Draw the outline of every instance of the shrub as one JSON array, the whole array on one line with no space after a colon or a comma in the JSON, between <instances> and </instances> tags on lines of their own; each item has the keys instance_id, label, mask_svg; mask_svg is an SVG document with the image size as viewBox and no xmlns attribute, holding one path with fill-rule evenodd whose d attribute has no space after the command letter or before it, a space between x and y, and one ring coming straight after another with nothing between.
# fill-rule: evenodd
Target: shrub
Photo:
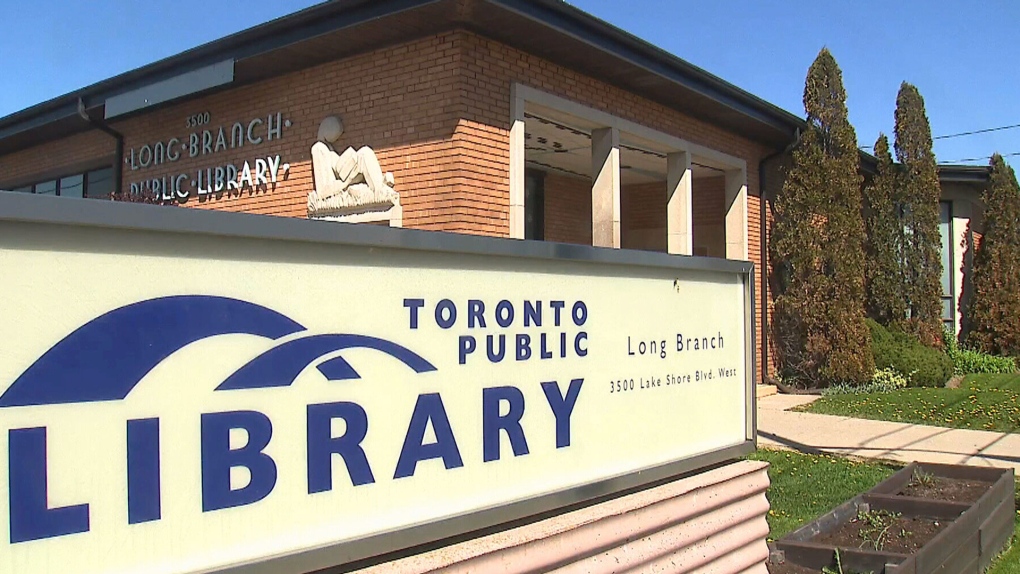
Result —
<instances>
[{"instance_id":1,"label":"shrub","mask_svg":"<svg viewBox=\"0 0 1020 574\"><path fill-rule=\"evenodd\" d=\"M902 246L903 275L911 319L903 327L919 338L926 346L937 346L940 342L942 305L940 280L942 269L940 254L939 205L941 194L930 124L925 110L924 101L917 88L909 83L903 82L897 95L894 126L896 155L902 167L898 189L904 234Z\"/></svg>"},{"instance_id":2,"label":"shrub","mask_svg":"<svg viewBox=\"0 0 1020 574\"><path fill-rule=\"evenodd\" d=\"M889 330L869 318L867 324L871 334L871 346L877 370L892 369L908 379L910 387L942 387L953 374L953 363L949 356L941 351L924 345L913 335L901 331Z\"/></svg>"},{"instance_id":3,"label":"shrub","mask_svg":"<svg viewBox=\"0 0 1020 574\"><path fill-rule=\"evenodd\" d=\"M864 385L856 386L844 383L837 384L823 390L821 395L826 396L854 394L881 393L890 392L904 388L908 386L909 381L908 377L891 368L876 370L871 380Z\"/></svg>"},{"instance_id":4,"label":"shrub","mask_svg":"<svg viewBox=\"0 0 1020 574\"><path fill-rule=\"evenodd\" d=\"M1004 357L986 354L978 351L959 348L955 336L948 329L944 329L943 338L946 351L953 363L954 375L983 374L1007 374L1016 372L1017 368L1015 359L1011 357Z\"/></svg>"},{"instance_id":5,"label":"shrub","mask_svg":"<svg viewBox=\"0 0 1020 574\"><path fill-rule=\"evenodd\" d=\"M863 384L869 380L874 368L867 346L867 330L864 324L864 226L861 214L861 180L856 134L848 119L842 73L828 49L822 49L809 70L804 89L804 104L809 124L792 155L792 162L781 190L773 200L773 222L770 242L775 302L772 326L779 373L799 385L825 387L841 382Z\"/></svg>"},{"instance_id":6,"label":"shrub","mask_svg":"<svg viewBox=\"0 0 1020 574\"><path fill-rule=\"evenodd\" d=\"M1020 356L1020 258L1020 197L1020 188L1013 169L1007 165L1000 155L995 154L990 161L991 172L990 184L984 193L984 234L976 251L972 270L973 292L967 315L969 319L968 332L965 338L968 347L985 353L1016 357Z\"/></svg>"}]
</instances>

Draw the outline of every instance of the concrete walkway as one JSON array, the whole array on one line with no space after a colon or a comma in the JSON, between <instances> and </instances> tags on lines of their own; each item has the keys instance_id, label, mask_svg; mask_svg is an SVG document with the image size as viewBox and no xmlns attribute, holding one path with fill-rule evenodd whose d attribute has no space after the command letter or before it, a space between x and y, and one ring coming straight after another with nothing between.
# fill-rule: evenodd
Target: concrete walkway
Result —
<instances>
[{"instance_id":1,"label":"concrete walkway","mask_svg":"<svg viewBox=\"0 0 1020 574\"><path fill-rule=\"evenodd\" d=\"M911 424L867 420L838 416L793 412L786 409L812 402L819 397L813 396L779 394L758 399L758 433L760 446L786 448L809 452L825 452L860 457L908 462L912 461L980 466L1011 467L1020 473L1020 434L955 429Z\"/></svg>"}]
</instances>

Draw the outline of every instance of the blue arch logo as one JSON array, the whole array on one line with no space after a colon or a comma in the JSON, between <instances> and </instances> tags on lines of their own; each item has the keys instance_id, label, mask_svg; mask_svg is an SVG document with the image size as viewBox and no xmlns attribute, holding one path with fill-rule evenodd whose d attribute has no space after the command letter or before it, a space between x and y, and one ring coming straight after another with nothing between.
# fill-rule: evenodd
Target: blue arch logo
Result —
<instances>
[{"instance_id":1,"label":"blue arch logo","mask_svg":"<svg viewBox=\"0 0 1020 574\"><path fill-rule=\"evenodd\" d=\"M67 336L42 355L0 397L0 407L82 403L123 400L140 381L163 360L189 344L218 335L245 334L276 340L306 331L302 325L271 309L241 300L215 296L189 295L150 299L112 310L87 323ZM380 338L353 334L312 334L289 339L261 354L240 368L215 389L219 391L290 386L305 368L324 355L352 348L374 349L397 359L419 374L437 370L430 362L405 347ZM330 381L359 379L357 371L342 357L333 357L315 366Z\"/></svg>"}]
</instances>

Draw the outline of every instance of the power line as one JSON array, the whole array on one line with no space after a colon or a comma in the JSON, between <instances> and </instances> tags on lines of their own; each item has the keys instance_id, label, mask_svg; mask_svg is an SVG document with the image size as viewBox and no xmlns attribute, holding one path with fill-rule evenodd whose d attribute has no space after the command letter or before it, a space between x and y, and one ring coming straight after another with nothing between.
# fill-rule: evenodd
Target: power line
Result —
<instances>
[{"instance_id":1,"label":"power line","mask_svg":"<svg viewBox=\"0 0 1020 574\"><path fill-rule=\"evenodd\" d=\"M979 134L1012 129L1020 128L1020 124L1016 124L1014 125L1010 125L965 132L938 136L934 137L933 140L938 140Z\"/></svg>"},{"instance_id":2,"label":"power line","mask_svg":"<svg viewBox=\"0 0 1020 574\"><path fill-rule=\"evenodd\" d=\"M985 157L971 158L967 158L948 161L940 161L939 164L952 164L970 162L987 160L994 156L983 156ZM1002 154L998 154L1002 157L1007 157L1020 156L1020 152L1013 152L1015 153Z\"/></svg>"},{"instance_id":3,"label":"power line","mask_svg":"<svg viewBox=\"0 0 1020 574\"><path fill-rule=\"evenodd\" d=\"M933 140L941 140L993 132L1020 128L1020 124L1015 124L1013 125L1009 125L977 130L956 133L937 136L933 136ZM874 146L870 145L863 145L858 147L861 149L873 149Z\"/></svg>"}]
</instances>

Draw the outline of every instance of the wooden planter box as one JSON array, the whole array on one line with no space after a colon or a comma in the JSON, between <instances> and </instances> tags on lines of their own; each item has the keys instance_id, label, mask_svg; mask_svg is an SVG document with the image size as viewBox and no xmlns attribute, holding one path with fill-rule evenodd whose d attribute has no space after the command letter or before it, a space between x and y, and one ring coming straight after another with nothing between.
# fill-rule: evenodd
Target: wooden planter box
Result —
<instances>
[{"instance_id":1,"label":"wooden planter box","mask_svg":"<svg viewBox=\"0 0 1020 574\"><path fill-rule=\"evenodd\" d=\"M1014 515L1014 474L1012 469L985 468L964 466L912 463L864 494L858 496L774 543L773 562L780 560L815 570L836 566L834 546L813 541L818 537L834 531L858 515L859 510L886 510L899 513L904 517L921 517L949 523L913 555L859 548L839 547L839 554L844 570L880 574L981 574L1012 535ZM914 476L915 469L936 478L958 479L988 483L988 488L974 503L964 503L901 495Z\"/></svg>"}]
</instances>

